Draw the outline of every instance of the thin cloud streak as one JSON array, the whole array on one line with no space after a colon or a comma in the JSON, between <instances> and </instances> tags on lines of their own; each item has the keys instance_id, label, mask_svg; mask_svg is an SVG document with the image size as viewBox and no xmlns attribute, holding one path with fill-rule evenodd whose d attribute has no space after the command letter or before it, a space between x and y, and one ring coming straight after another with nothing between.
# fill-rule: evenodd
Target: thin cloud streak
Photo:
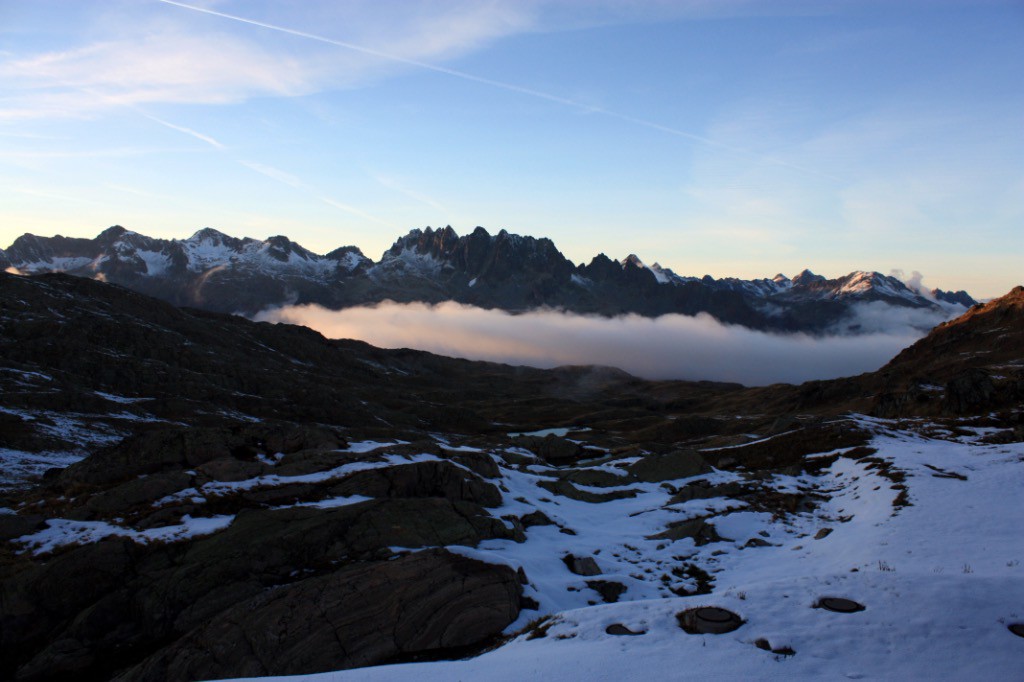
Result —
<instances>
[{"instance_id":1,"label":"thin cloud streak","mask_svg":"<svg viewBox=\"0 0 1024 682\"><path fill-rule=\"evenodd\" d=\"M326 204L356 216L386 227L394 228L394 225L382 219L376 217L348 204L326 197L319 197L319 200Z\"/></svg>"},{"instance_id":2,"label":"thin cloud streak","mask_svg":"<svg viewBox=\"0 0 1024 682\"><path fill-rule=\"evenodd\" d=\"M541 310L514 316L501 310L485 310L448 301L437 305L384 303L378 305L334 311L314 305L286 306L261 312L256 320L306 325L331 338L354 338L385 348L414 348L449 356L547 368L583 364L614 366L646 379L717 380L758 386L781 382L791 383L848 376L875 370L924 334L909 326L898 326L891 331L851 336L812 337L804 334L774 334L723 324L705 314L692 317L672 314L652 319L635 315L607 318Z\"/></svg>"},{"instance_id":3,"label":"thin cloud streak","mask_svg":"<svg viewBox=\"0 0 1024 682\"><path fill-rule=\"evenodd\" d=\"M296 177L288 173L267 165L252 161L240 160L239 163L247 168L291 187L298 189L307 189L305 185Z\"/></svg>"},{"instance_id":4,"label":"thin cloud streak","mask_svg":"<svg viewBox=\"0 0 1024 682\"><path fill-rule=\"evenodd\" d=\"M211 136L199 132L189 128L172 123L147 113L134 106L126 105L127 106L145 118L170 129L188 135L205 143L219 150L225 150L226 146Z\"/></svg>"},{"instance_id":5,"label":"thin cloud streak","mask_svg":"<svg viewBox=\"0 0 1024 682\"><path fill-rule=\"evenodd\" d=\"M355 207L333 199L319 195L317 191L293 175L271 166L256 162L244 160L237 160L240 165L275 181L314 197L326 204L360 218L390 228L395 228L391 224Z\"/></svg>"},{"instance_id":6,"label":"thin cloud streak","mask_svg":"<svg viewBox=\"0 0 1024 682\"><path fill-rule=\"evenodd\" d=\"M470 73L377 50L360 45L286 27L170 0L157 0L161 3L307 39L340 47L370 56L431 71L573 108L589 113L599 114L625 122L728 151L774 165L790 168L799 172L838 181L837 177L749 150L731 145L697 134L581 102L557 95L510 83L480 76Z\"/></svg>"},{"instance_id":7,"label":"thin cloud streak","mask_svg":"<svg viewBox=\"0 0 1024 682\"><path fill-rule=\"evenodd\" d=\"M399 192L407 197L430 207L442 213L448 214L449 210L439 202L430 196L408 188L398 182L392 178L379 174L375 174L371 177L381 185L389 189Z\"/></svg>"}]
</instances>

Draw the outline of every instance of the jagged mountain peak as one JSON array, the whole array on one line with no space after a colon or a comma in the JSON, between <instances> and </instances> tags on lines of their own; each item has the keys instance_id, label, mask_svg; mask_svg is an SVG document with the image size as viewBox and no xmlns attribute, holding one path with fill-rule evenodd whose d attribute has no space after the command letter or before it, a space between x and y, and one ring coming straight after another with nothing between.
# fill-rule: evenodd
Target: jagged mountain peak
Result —
<instances>
[{"instance_id":1,"label":"jagged mountain peak","mask_svg":"<svg viewBox=\"0 0 1024 682\"><path fill-rule=\"evenodd\" d=\"M209 227L205 227L195 232L191 237L183 241L194 242L203 242L222 243L227 239L234 239L214 228Z\"/></svg>"},{"instance_id":2,"label":"jagged mountain peak","mask_svg":"<svg viewBox=\"0 0 1024 682\"><path fill-rule=\"evenodd\" d=\"M354 254L363 259L368 260L360 248L353 245L346 245L335 249L326 254L324 258L332 260L340 260L349 257L350 254Z\"/></svg>"},{"instance_id":3,"label":"jagged mountain peak","mask_svg":"<svg viewBox=\"0 0 1024 682\"><path fill-rule=\"evenodd\" d=\"M978 303L964 290L955 291L946 291L936 288L929 292L932 298L938 301L946 303L960 305L966 308L970 308Z\"/></svg>"},{"instance_id":4,"label":"jagged mountain peak","mask_svg":"<svg viewBox=\"0 0 1024 682\"><path fill-rule=\"evenodd\" d=\"M134 234L124 227L119 225L114 225L104 230L97 236L96 241L104 243L112 243L127 234Z\"/></svg>"},{"instance_id":5,"label":"jagged mountain peak","mask_svg":"<svg viewBox=\"0 0 1024 682\"><path fill-rule=\"evenodd\" d=\"M457 234L451 226L435 229L430 226L422 229L416 228L409 231L406 235L399 237L382 257L382 260L399 257L406 252L411 252L421 255L429 255L435 257L442 257L451 250L453 245L459 238Z\"/></svg>"},{"instance_id":6,"label":"jagged mountain peak","mask_svg":"<svg viewBox=\"0 0 1024 682\"><path fill-rule=\"evenodd\" d=\"M910 290L901 281L894 277L884 275L875 271L868 271L859 270L850 273L837 279L840 284L841 290L845 292L862 292L872 288L885 287L895 288L901 290Z\"/></svg>"},{"instance_id":7,"label":"jagged mountain peak","mask_svg":"<svg viewBox=\"0 0 1024 682\"><path fill-rule=\"evenodd\" d=\"M305 261L311 261L318 258L318 256L285 236L278 235L267 238L263 243L261 250L265 251L268 255L278 261L288 263L293 255L299 259Z\"/></svg>"},{"instance_id":8,"label":"jagged mountain peak","mask_svg":"<svg viewBox=\"0 0 1024 682\"><path fill-rule=\"evenodd\" d=\"M808 285L820 282L825 282L826 278L813 272L809 269L805 269L791 280L794 285Z\"/></svg>"},{"instance_id":9,"label":"jagged mountain peak","mask_svg":"<svg viewBox=\"0 0 1024 682\"><path fill-rule=\"evenodd\" d=\"M840 319L850 305L874 301L919 308L931 308L948 316L952 303L968 306L974 301L964 293L918 294L893 277L870 271L857 271L832 280L806 269L790 281L784 275L756 280L681 276L657 264L648 267L635 252L617 262L601 252L588 263L576 265L564 256L551 239L514 234L503 228L494 235L479 225L463 237L448 225L413 229L397 239L376 264L354 246L342 247L321 257L280 234L261 240L233 237L207 226L184 240L150 238L120 226L110 227L94 239L20 236L0 264L31 274L57 271L89 277L98 277L182 304L226 312L252 312L293 299L341 308L388 300L437 302L449 300L518 312L538 307L552 307L585 314L615 315L633 313L652 317L672 313L691 315L706 312L728 323L785 331L823 331Z\"/></svg>"}]
</instances>

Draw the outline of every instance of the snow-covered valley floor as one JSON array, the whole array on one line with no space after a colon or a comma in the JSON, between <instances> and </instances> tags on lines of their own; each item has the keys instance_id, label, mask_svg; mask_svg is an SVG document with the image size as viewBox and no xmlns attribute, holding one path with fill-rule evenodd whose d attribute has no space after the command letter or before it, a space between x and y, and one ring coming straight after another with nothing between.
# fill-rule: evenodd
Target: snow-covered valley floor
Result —
<instances>
[{"instance_id":1,"label":"snow-covered valley floor","mask_svg":"<svg viewBox=\"0 0 1024 682\"><path fill-rule=\"evenodd\" d=\"M528 527L525 542L487 541L475 549L449 548L481 559L523 567L530 581L525 594L540 603L540 611L527 610L508 628L509 642L468 660L409 663L286 678L305 681L462 680L792 679L955 679L1008 680L1024 678L1024 639L1007 628L1024 620L1024 443L983 444L984 429L967 436L864 418L856 419L874 432L872 457L840 456L814 474L762 476L756 483L767 491L804 494L816 502L813 509L780 515L757 510L740 501L722 497L667 504L673 492L662 485L623 480L623 487L641 490L635 497L594 503L553 495L535 484L552 476L552 469L539 465L512 468L501 457L505 505L496 516L542 511L557 525ZM739 629L720 635L687 635L676 621L678 613L700 606L724 607L745 621ZM693 539L649 539L672 522L705 516L721 539L698 546ZM595 559L601 574L585 577L571 572L562 559L567 553ZM617 603L604 603L587 581L615 581L627 587ZM824 597L846 597L866 607L857 613L837 613L815 606ZM695 574L677 570L692 563L714 579L709 593L677 597L697 587ZM741 480L738 473L715 472L696 477L717 485ZM641 635L608 635L606 627L618 623ZM596 466L615 474L616 461ZM615 488L577 488L603 494ZM678 491L687 479L669 482Z\"/></svg>"}]
</instances>

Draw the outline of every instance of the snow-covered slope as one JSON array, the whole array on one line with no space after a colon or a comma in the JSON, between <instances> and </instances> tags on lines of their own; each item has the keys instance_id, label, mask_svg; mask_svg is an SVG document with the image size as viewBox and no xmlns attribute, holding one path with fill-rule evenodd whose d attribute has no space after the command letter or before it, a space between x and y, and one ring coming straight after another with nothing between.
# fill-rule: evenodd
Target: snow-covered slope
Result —
<instances>
[{"instance_id":1,"label":"snow-covered slope","mask_svg":"<svg viewBox=\"0 0 1024 682\"><path fill-rule=\"evenodd\" d=\"M607 368L566 367L548 371L469 362L326 339L307 329L180 309L120 287L63 275L24 278L0 273L0 457L16 477L0 504L0 677L7 679L116 679L137 682L360 669L334 679L618 679L644 677L963 679L1013 679L1024 655L1024 589L1021 491L1024 487L1024 416L1021 411L1024 287L939 327L877 372L839 380L747 389L727 384L641 381ZM688 628L737 626L719 634L690 634L679 622Z\"/></svg>"},{"instance_id":2,"label":"snow-covered slope","mask_svg":"<svg viewBox=\"0 0 1024 682\"><path fill-rule=\"evenodd\" d=\"M1024 490L1024 443L984 444L985 428L960 427L955 433L921 422L899 424L856 416L861 425L873 431L874 456L850 448L821 456L826 465L816 474L771 475L760 484L780 494L800 493L815 500L815 509L779 516L721 497L668 505L666 486L644 485L637 497L598 504L545 497L535 482L555 473L536 465L527 473L502 470L509 493L505 513L521 513L527 504L542 510L559 525L531 528L525 542L489 541L476 550L456 549L477 558L524 568L530 579L529 593L541 603L541 613L527 611L508 630L514 637L497 649L468 660L414 663L278 679L325 682L388 680L446 681L460 679L512 680L737 679L1017 679L1024 661L1024 640L1008 627L1024 621L1024 507L1017 503ZM710 606L730 610L744 621L738 629L724 634L686 634L676 617L686 610ZM721 539L699 546L691 539L671 541L649 538L666 521L708 516ZM710 593L681 597L670 592L686 588L671 569L685 565L706 566L714 585ZM601 573L589 577L571 574L561 557L566 551L596 559ZM587 583L615 580L629 586L617 603L594 605L600 599ZM838 613L819 606L828 597L853 600L865 608L856 613ZM719 472L703 477L718 485L736 480L738 475ZM614 635L607 630L616 624L638 634ZM671 481L671 486L684 487L690 480ZM615 464L594 468L615 471Z\"/></svg>"},{"instance_id":3,"label":"snow-covered slope","mask_svg":"<svg viewBox=\"0 0 1024 682\"><path fill-rule=\"evenodd\" d=\"M13 265L29 275L44 272L68 272L72 274L103 273L115 263L134 269L139 276L169 277L183 270L202 274L216 268L250 269L260 272L300 274L321 279L330 276L338 268L351 271L368 259L353 257L358 251L351 248L335 257L317 255L281 236L271 237L262 241L249 238L236 239L211 228L201 229L188 239L156 240L116 226L105 231L95 240L55 238L47 241L28 234L20 238L9 249Z\"/></svg>"}]
</instances>

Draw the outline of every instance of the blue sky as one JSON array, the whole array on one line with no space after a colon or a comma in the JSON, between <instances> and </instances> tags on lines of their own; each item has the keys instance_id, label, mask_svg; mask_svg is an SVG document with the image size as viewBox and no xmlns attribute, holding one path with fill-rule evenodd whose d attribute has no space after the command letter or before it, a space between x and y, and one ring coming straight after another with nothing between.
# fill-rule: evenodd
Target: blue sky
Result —
<instances>
[{"instance_id":1,"label":"blue sky","mask_svg":"<svg viewBox=\"0 0 1024 682\"><path fill-rule=\"evenodd\" d=\"M207 225L240 237L285 234L317 252L355 243L374 259L409 228L450 224L462 234L478 226L549 237L577 263L601 252L620 259L631 252L687 275L759 277L810 269L834 277L856 269L921 271L927 284L993 297L1024 281L1024 9L1020 2L665 1L539 0L293 2L262 0L193 1L190 8L155 0L0 0L0 248L24 232L91 237L113 223L156 237L184 237Z\"/></svg>"}]
</instances>

